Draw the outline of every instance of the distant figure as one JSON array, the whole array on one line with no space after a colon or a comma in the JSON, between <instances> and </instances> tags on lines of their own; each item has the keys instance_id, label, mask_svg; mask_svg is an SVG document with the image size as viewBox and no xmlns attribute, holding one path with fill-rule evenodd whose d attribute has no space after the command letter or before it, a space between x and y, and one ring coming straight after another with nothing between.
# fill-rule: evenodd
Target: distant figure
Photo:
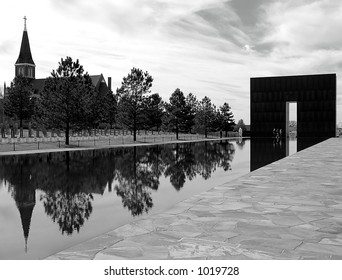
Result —
<instances>
[{"instance_id":1,"label":"distant figure","mask_svg":"<svg viewBox=\"0 0 342 280\"><path fill-rule=\"evenodd\" d=\"M276 129L276 138L279 139L279 129Z\"/></svg>"},{"instance_id":2,"label":"distant figure","mask_svg":"<svg viewBox=\"0 0 342 280\"><path fill-rule=\"evenodd\" d=\"M276 137L276 128L274 128L273 131L273 136Z\"/></svg>"},{"instance_id":3,"label":"distant figure","mask_svg":"<svg viewBox=\"0 0 342 280\"><path fill-rule=\"evenodd\" d=\"M282 129L279 129L279 137L283 136L282 135Z\"/></svg>"},{"instance_id":4,"label":"distant figure","mask_svg":"<svg viewBox=\"0 0 342 280\"><path fill-rule=\"evenodd\" d=\"M238 131L239 138L240 137L242 137L242 128L240 127Z\"/></svg>"}]
</instances>

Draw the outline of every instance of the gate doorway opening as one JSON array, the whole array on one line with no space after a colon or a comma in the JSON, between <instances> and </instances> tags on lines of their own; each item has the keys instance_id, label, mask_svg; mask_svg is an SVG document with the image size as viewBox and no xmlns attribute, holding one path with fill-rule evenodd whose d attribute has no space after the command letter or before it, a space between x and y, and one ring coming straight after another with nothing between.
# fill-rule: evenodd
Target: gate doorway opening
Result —
<instances>
[{"instance_id":1,"label":"gate doorway opening","mask_svg":"<svg viewBox=\"0 0 342 280\"><path fill-rule=\"evenodd\" d=\"M286 137L291 138L296 138L297 136L297 102L286 102Z\"/></svg>"},{"instance_id":2,"label":"gate doorway opening","mask_svg":"<svg viewBox=\"0 0 342 280\"><path fill-rule=\"evenodd\" d=\"M297 152L297 102L286 102L286 152L287 156L296 152Z\"/></svg>"}]
</instances>

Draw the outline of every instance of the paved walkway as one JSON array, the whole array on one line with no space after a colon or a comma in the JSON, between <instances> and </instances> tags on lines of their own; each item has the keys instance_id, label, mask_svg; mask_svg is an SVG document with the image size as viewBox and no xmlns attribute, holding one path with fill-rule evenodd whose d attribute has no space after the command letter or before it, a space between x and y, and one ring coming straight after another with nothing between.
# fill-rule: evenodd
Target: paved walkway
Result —
<instances>
[{"instance_id":1,"label":"paved walkway","mask_svg":"<svg viewBox=\"0 0 342 280\"><path fill-rule=\"evenodd\" d=\"M179 203L171 210L125 225L105 234L51 256L46 259L239 259L342 259L342 138L333 138L248 174Z\"/></svg>"}]
</instances>

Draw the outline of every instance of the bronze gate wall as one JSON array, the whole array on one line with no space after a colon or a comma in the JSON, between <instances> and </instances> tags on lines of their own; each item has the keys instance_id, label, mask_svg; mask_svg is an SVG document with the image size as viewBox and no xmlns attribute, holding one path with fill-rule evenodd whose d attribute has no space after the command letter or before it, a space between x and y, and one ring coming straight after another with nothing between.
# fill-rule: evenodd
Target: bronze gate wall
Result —
<instances>
[{"instance_id":1,"label":"bronze gate wall","mask_svg":"<svg viewBox=\"0 0 342 280\"><path fill-rule=\"evenodd\" d=\"M274 128L283 130L282 136L285 136L286 126L286 102L297 102L297 138L310 137L325 137L327 138L336 136L336 74L319 74L317 75L287 76L250 78L250 105L251 127L251 137L272 137Z\"/></svg>"}]
</instances>

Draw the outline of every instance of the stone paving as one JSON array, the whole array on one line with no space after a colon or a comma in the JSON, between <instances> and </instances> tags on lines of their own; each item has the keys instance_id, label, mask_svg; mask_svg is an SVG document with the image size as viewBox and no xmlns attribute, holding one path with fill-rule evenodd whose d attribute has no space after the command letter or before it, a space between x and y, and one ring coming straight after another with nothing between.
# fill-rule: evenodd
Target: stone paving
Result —
<instances>
[{"instance_id":1,"label":"stone paving","mask_svg":"<svg viewBox=\"0 0 342 280\"><path fill-rule=\"evenodd\" d=\"M46 258L51 260L62 259L108 259L112 260L119 259L254 259L262 260L267 259L342 259L342 138L332 138L323 142L243 176L181 202L168 211L125 225L105 234Z\"/></svg>"}]
</instances>

